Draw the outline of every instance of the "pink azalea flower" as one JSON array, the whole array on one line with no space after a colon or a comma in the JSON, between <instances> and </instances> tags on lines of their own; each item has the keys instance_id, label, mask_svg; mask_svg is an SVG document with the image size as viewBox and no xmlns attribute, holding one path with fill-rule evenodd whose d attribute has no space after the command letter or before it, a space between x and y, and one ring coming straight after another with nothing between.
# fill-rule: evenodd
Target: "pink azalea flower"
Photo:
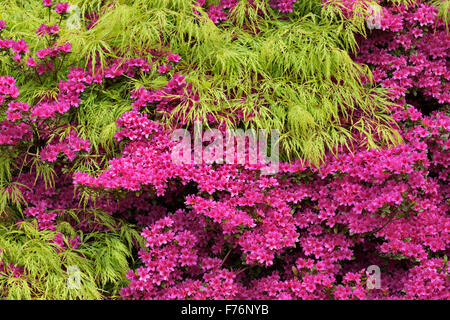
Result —
<instances>
[{"instance_id":1,"label":"pink azalea flower","mask_svg":"<svg viewBox=\"0 0 450 320\"><path fill-rule=\"evenodd\" d=\"M181 58L178 54L169 54L171 55L167 56L167 59L170 61L174 62L178 62L182 59Z\"/></svg>"}]
</instances>

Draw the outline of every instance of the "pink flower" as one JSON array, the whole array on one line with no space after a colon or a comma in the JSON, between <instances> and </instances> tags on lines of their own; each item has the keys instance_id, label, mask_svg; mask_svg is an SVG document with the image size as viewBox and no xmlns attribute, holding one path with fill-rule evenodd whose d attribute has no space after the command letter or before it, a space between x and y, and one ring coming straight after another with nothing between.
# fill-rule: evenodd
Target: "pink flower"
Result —
<instances>
[{"instance_id":1,"label":"pink flower","mask_svg":"<svg viewBox=\"0 0 450 320\"><path fill-rule=\"evenodd\" d=\"M366 20L366 24L369 29L381 29L382 8L378 5L374 4L370 4L367 10L367 11L369 15Z\"/></svg>"},{"instance_id":2,"label":"pink flower","mask_svg":"<svg viewBox=\"0 0 450 320\"><path fill-rule=\"evenodd\" d=\"M178 62L182 59L181 58L178 54L169 54L171 55L167 56L167 59L170 61L174 62Z\"/></svg>"},{"instance_id":3,"label":"pink flower","mask_svg":"<svg viewBox=\"0 0 450 320\"><path fill-rule=\"evenodd\" d=\"M48 31L50 34L54 34L58 32L59 30L58 24L57 26L56 24L48 27Z\"/></svg>"},{"instance_id":4,"label":"pink flower","mask_svg":"<svg viewBox=\"0 0 450 320\"><path fill-rule=\"evenodd\" d=\"M421 37L423 35L423 31L419 28L413 28L412 30L412 34L413 34L415 38Z\"/></svg>"},{"instance_id":5,"label":"pink flower","mask_svg":"<svg viewBox=\"0 0 450 320\"><path fill-rule=\"evenodd\" d=\"M68 3L57 3L55 7L55 11L59 14L64 14L68 11L69 7Z\"/></svg>"},{"instance_id":6,"label":"pink flower","mask_svg":"<svg viewBox=\"0 0 450 320\"><path fill-rule=\"evenodd\" d=\"M42 36L48 33L48 26L44 24L40 24L42 25L36 30L36 34L39 36Z\"/></svg>"},{"instance_id":7,"label":"pink flower","mask_svg":"<svg viewBox=\"0 0 450 320\"><path fill-rule=\"evenodd\" d=\"M44 6L51 7L52 5L52 0L44 0L42 1Z\"/></svg>"},{"instance_id":8,"label":"pink flower","mask_svg":"<svg viewBox=\"0 0 450 320\"><path fill-rule=\"evenodd\" d=\"M172 66L168 64L166 65L162 65L157 67L157 72L162 73L167 73L172 67Z\"/></svg>"},{"instance_id":9,"label":"pink flower","mask_svg":"<svg viewBox=\"0 0 450 320\"><path fill-rule=\"evenodd\" d=\"M36 64L35 60L31 57L30 56L27 60L27 65L33 67L37 66L36 65Z\"/></svg>"}]
</instances>

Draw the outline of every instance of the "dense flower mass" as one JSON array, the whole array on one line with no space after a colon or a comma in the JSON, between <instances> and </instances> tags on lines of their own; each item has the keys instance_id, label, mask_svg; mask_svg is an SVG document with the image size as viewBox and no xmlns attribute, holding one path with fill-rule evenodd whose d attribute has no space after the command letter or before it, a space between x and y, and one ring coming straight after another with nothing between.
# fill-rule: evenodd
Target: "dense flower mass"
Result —
<instances>
[{"instance_id":1,"label":"dense flower mass","mask_svg":"<svg viewBox=\"0 0 450 320\"><path fill-rule=\"evenodd\" d=\"M103 60L93 54L84 64L72 65L70 58L80 47L79 43L62 41L63 24L70 4L42 0L43 4L60 22L47 21L32 31L39 45L31 45L24 39L10 39L0 34L0 51L17 72L14 76L0 74L0 149L0 181L5 200L0 203L0 219L9 212L4 224L20 230L24 221L36 221L36 234L42 234L58 256L84 248L103 231L124 233L130 224L138 236L126 240L136 263L125 268L117 293L123 299L323 299L331 300L366 299L450 299L449 255L450 251L450 210L448 178L449 171L450 93L450 35L438 9L426 1L407 6L381 3L367 5L361 1L339 1L346 20L364 8L368 37L359 39L359 50L353 57L355 61L370 68L375 82L387 90L391 105L386 115L396 121L401 143L390 147L367 148L362 137L361 144L335 146L319 165L300 159L280 161L278 172L268 175L262 172L263 164L250 162L250 157L234 163L210 162L176 163L171 156L179 143L172 138L173 129L184 128L194 134L195 128L185 115L195 109L200 97L200 84L187 57L173 48L145 48L128 55L112 46L107 48L113 55ZM27 267L7 257L7 248L0 247L0 297L9 295L1 283L13 278L27 279L27 287L34 279ZM199 0L192 5L195 14L202 7L217 29L221 21L237 19L233 10L241 3L237 0L221 0L212 5ZM251 124L258 119L258 109L249 115L236 112L236 118L227 122L216 119L211 112L203 111L201 120L223 133L230 124ZM301 6L300 1L271 0L267 2L273 15L284 21ZM102 24L102 12L87 12L84 27L89 33ZM41 86L31 94L23 94L33 80ZM325 1L318 8L336 5L337 1ZM7 31L7 23L0 19L0 32ZM379 279L374 278L371 271L374 266L379 270ZM113 120L100 128L102 117ZM336 117L343 117L342 110L336 110ZM233 158L242 157L235 148ZM206 135L201 142L208 146ZM105 11L114 9L113 3Z\"/></svg>"}]
</instances>

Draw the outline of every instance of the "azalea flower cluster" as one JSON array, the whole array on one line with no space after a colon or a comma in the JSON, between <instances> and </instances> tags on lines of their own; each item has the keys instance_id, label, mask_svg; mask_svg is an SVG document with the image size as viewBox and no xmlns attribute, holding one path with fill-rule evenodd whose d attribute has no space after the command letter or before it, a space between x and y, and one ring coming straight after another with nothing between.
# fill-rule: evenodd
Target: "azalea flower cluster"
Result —
<instances>
[{"instance_id":1,"label":"azalea flower cluster","mask_svg":"<svg viewBox=\"0 0 450 320\"><path fill-rule=\"evenodd\" d=\"M427 155L430 146L438 144L445 150L446 146L439 142L443 134L448 137L449 117L437 114L423 122L416 121L415 126L404 134L406 143L388 150L361 150L354 154L343 154L337 159L330 158L320 170L300 163L280 165L281 171L276 177L262 177L257 170L235 165L175 165L170 160L170 148L173 144L163 129L145 115L134 112L125 115L118 121L126 131L119 138L128 138L129 142L121 157L112 161L109 167L97 178L80 173L74 174L74 182L79 185L111 192L115 190L146 191L156 199L175 193L184 200L184 207L172 215L160 210L151 214L153 221L142 235L152 241L151 250L141 250L140 255L144 266L130 275L130 286L122 291L124 297L160 299L219 298L205 293L210 282L222 283L221 296L236 299L283 298L322 299L426 297L407 291L407 285L431 255L448 251L450 220L448 216L448 189L440 178L427 177L431 168L437 164L447 173L447 162L432 164ZM188 268L173 254L180 251L176 234L182 230L189 230L189 238L198 240L195 246L189 247L207 251L209 259L214 259L216 267L213 274L196 269L203 267L202 254L193 253L186 247L188 259L197 261ZM372 264L389 265L384 272L396 279L375 291L367 290L365 268ZM446 268L434 271L442 285L435 292L434 298L448 297ZM356 282L338 282L339 277L348 277L356 272ZM186 225L173 227L172 220L186 221ZM197 189L192 193L183 187L193 183ZM406 263L408 268L395 266L398 258ZM251 280L254 272L267 275ZM140 212L142 205L135 204L134 210ZM164 277L156 276L159 271L164 271ZM146 127L153 128L151 132L143 131ZM369 255L374 249L379 256ZM173 183L180 185L173 190ZM364 255L360 261L356 255Z\"/></svg>"},{"instance_id":2,"label":"azalea flower cluster","mask_svg":"<svg viewBox=\"0 0 450 320\"><path fill-rule=\"evenodd\" d=\"M197 0L196 3L197 5L205 8L207 12L210 19L216 24L220 23L222 21L227 20L229 15L239 2L239 0L220 0L215 6L214 4L206 5L205 0ZM269 3L271 7L277 9L278 12L283 13L288 13L293 12L294 6L297 0L270 0ZM254 6L253 0L248 1L248 6Z\"/></svg>"},{"instance_id":3,"label":"azalea flower cluster","mask_svg":"<svg viewBox=\"0 0 450 320\"><path fill-rule=\"evenodd\" d=\"M390 89L394 98L401 106L406 102L414 104L415 97L419 94L425 97L426 104L436 100L440 104L450 103L450 71L447 61L450 51L450 36L442 19L437 19L437 8L429 4L419 2L406 8L404 5L383 7L380 30L375 30L371 33L369 38L361 43L361 49L356 60L373 67L374 79L384 87Z\"/></svg>"},{"instance_id":4,"label":"azalea flower cluster","mask_svg":"<svg viewBox=\"0 0 450 320\"><path fill-rule=\"evenodd\" d=\"M137 224L146 245L136 249L140 265L127 273L129 284L120 291L125 299L449 299L450 209L448 180L450 116L440 109L422 114L422 101L407 103L412 90L436 100L439 106L448 102L448 66L444 62L450 46L443 36L443 24L436 17L436 10L424 3L407 9L401 6L389 7L381 23L382 30L374 30L372 35L361 43L361 50L356 59L373 67L376 81L393 90L392 113L398 121L402 143L389 149L369 150L356 146L352 150L340 149L329 155L319 167L297 159L279 164L279 172L263 176L260 164L199 163L187 164L174 163L171 156L178 142L171 140L171 132L158 115L167 116L181 103L190 107L199 99L192 84L187 82L181 56L172 52L159 52L150 59L111 59L102 67L93 65L90 72L78 67L70 68L65 80L59 79L57 98L44 98L33 104L19 101L19 89L13 77L0 76L0 105L6 106L6 118L0 122L0 144L5 148L33 145L37 158L55 170L55 185L50 185L32 168L14 178L28 205L24 210L25 219L36 219L41 229L56 230L56 222L68 211L76 211L78 222L71 222L75 229L87 232L100 229L89 210L101 210ZM65 168L86 155L103 155L103 150L95 151L76 129L76 123L52 124L80 105L87 89L124 75L135 79L152 69L167 78L167 84L158 91L143 87L130 92L130 109L117 119L117 131L114 136L119 151L95 174L79 171L70 174ZM60 54L70 54L70 43L42 49L36 58L50 62ZM211 19L216 23L227 18L224 10L232 8L238 1L222 1L208 8ZM0 48L11 51L11 56L28 51L26 43L0 39ZM52 241L62 250L79 246L80 238L72 237L65 244L59 232ZM87 201L87 212L78 200L83 191L102 195L95 202ZM22 273L21 266L6 266L0 260L0 272L15 276ZM369 266L380 267L381 284L374 288ZM282 12L290 12L294 1L271 1ZM27 162L28 153L15 155L17 167ZM62 131L67 133L59 139L52 136ZM26 70L33 72L36 66L29 63ZM437 22L437 31L426 28ZM177 118L178 126L185 124L183 118ZM52 6L52 1L43 1L44 6ZM63 14L66 7L56 5ZM53 76L45 71L42 76Z\"/></svg>"},{"instance_id":5,"label":"azalea flower cluster","mask_svg":"<svg viewBox=\"0 0 450 320\"><path fill-rule=\"evenodd\" d=\"M12 264L6 264L2 261L0 261L0 275L3 276L7 276L15 278L17 278L22 277L20 276L24 274L24 268L22 267L17 267ZM1 250L0 252L1 254Z\"/></svg>"},{"instance_id":6,"label":"azalea flower cluster","mask_svg":"<svg viewBox=\"0 0 450 320\"><path fill-rule=\"evenodd\" d=\"M333 6L340 9L344 17L348 18L352 17L356 13L360 13L357 11L361 11L361 9L366 10L369 15L373 14L373 5L376 1L360 0L322 0L322 3L325 8L329 6Z\"/></svg>"},{"instance_id":7,"label":"azalea flower cluster","mask_svg":"<svg viewBox=\"0 0 450 320\"><path fill-rule=\"evenodd\" d=\"M188 268L172 259L172 274L163 285L151 281L147 274L158 269L158 264L147 258L154 250L141 250L140 255L145 266L130 274L130 286L122 291L125 298L166 299L202 299L220 297L206 293L210 283L222 283L221 297L239 299L449 299L449 267L447 261L450 225L448 199L448 137L450 118L444 112L434 112L430 115L422 115L418 110L421 106L398 107L405 102L394 95L392 111L395 118L400 121L404 143L388 150L358 150L353 153L342 152L337 159L331 156L320 169L302 164L282 164L280 174L270 178L260 176L257 170L230 165L211 166L201 165L179 167L167 162L168 149L158 149L167 156L152 162L155 151L143 153L153 146L169 146L160 134L151 137L147 147L132 141L128 146L135 145L143 162L130 160L132 152L125 152L119 163L115 163L99 177L75 176L74 181L91 187L109 189L112 180L120 181L120 188L145 189L160 197L164 195L163 186L169 191L174 181L180 181L182 185L196 184L195 194L180 190L192 220L196 219L197 248L209 249L208 268L213 260L216 273L194 270L205 265L204 259L197 253L197 268ZM383 283L380 289L369 290L366 282L369 278L365 271L368 265L383 265ZM407 22L414 25L434 21L436 12L426 5L418 5L420 14L413 14ZM445 41L437 43L442 31L438 29L437 35L429 32L429 39L436 39L436 54L431 60L443 57L449 48ZM178 227L167 226L160 234L162 240L157 250L164 250ZM151 227L154 233L163 221L187 213L178 210L173 216L158 212ZM359 61L371 63L364 51L374 41L370 37L363 46ZM135 180L134 175L127 177L127 170L146 178ZM432 12L434 18L419 18L428 10ZM396 74L387 73L386 80L396 80ZM403 93L408 89L408 81L401 81ZM209 230L209 235L206 247L204 230ZM417 87L418 92L428 92L426 87ZM439 88L443 94L449 92L445 89ZM447 77L448 70L440 73ZM138 165L126 167L125 163ZM161 265L167 262L161 257ZM403 10L401 6L392 10Z\"/></svg>"},{"instance_id":8,"label":"azalea flower cluster","mask_svg":"<svg viewBox=\"0 0 450 320\"><path fill-rule=\"evenodd\" d=\"M13 146L19 150L28 150L24 153L15 154L17 166L29 166L30 156L36 156L45 163L53 163L54 177L58 177L54 185L48 185L48 181L37 177L38 173L33 168L27 173L23 172L14 180L28 205L24 212L25 216L37 219L40 229L55 230L55 221L66 210L82 211L77 194L74 198L74 187L70 176L63 169L80 155L87 155L90 151L90 142L79 135L75 129L76 123L60 123L56 127L54 121L74 108L78 107L84 91L88 88L122 76L135 77L137 73L148 72L152 66L167 61L175 63L180 61L180 55L168 53L162 57L156 57L150 61L142 58L128 59L110 59L106 67L93 66L91 72L82 68L70 68L68 73L57 83L58 93L55 97L45 96L38 98L36 103L29 104L20 101L18 84L12 76L0 76L0 104L4 109L6 117L0 121L0 145L10 151ZM31 54L24 66L19 59L15 59L15 54L29 52L28 45L24 40L0 39L0 48L11 57L14 63L31 77L38 74L37 81L41 81L46 77L60 77L58 73L40 72L39 66L51 66L60 54L65 55L71 52L70 42L57 46L58 38L57 33L50 46L36 50L36 60L44 61L38 65ZM102 230L102 226L92 222L92 214L80 213L77 229L86 231L95 230ZM117 209L114 203L101 198L95 207L112 214ZM37 148L37 155L28 151L38 142L42 147ZM64 65L64 58L57 62L61 71ZM2 27L7 26L2 19ZM55 126L59 131L55 132Z\"/></svg>"}]
</instances>

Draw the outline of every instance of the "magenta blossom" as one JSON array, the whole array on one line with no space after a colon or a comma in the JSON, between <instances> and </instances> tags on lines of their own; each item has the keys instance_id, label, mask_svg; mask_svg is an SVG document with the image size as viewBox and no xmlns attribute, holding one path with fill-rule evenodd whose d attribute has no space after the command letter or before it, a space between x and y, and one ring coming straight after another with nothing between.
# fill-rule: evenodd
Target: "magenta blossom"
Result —
<instances>
[{"instance_id":1,"label":"magenta blossom","mask_svg":"<svg viewBox=\"0 0 450 320\"><path fill-rule=\"evenodd\" d=\"M42 36L48 34L56 34L59 30L58 24L57 26L56 24L54 25L48 26L44 24L43 24L36 30L36 34L39 36Z\"/></svg>"},{"instance_id":2,"label":"magenta blossom","mask_svg":"<svg viewBox=\"0 0 450 320\"><path fill-rule=\"evenodd\" d=\"M169 65L162 65L157 67L157 72L162 73L167 73L171 68L171 66Z\"/></svg>"},{"instance_id":3,"label":"magenta blossom","mask_svg":"<svg viewBox=\"0 0 450 320\"><path fill-rule=\"evenodd\" d=\"M59 14L64 14L68 11L69 7L68 3L57 3L55 7L55 11Z\"/></svg>"},{"instance_id":4,"label":"magenta blossom","mask_svg":"<svg viewBox=\"0 0 450 320\"><path fill-rule=\"evenodd\" d=\"M57 47L57 50L60 51L67 53L71 51L71 44L69 43L67 43L63 45Z\"/></svg>"},{"instance_id":5,"label":"magenta blossom","mask_svg":"<svg viewBox=\"0 0 450 320\"><path fill-rule=\"evenodd\" d=\"M170 61L174 62L178 62L182 59L181 58L178 54L169 54L171 55L167 56L167 59Z\"/></svg>"},{"instance_id":6,"label":"magenta blossom","mask_svg":"<svg viewBox=\"0 0 450 320\"><path fill-rule=\"evenodd\" d=\"M27 52L29 51L28 45L24 39L20 39L20 40L13 43L12 44L12 51L16 53Z\"/></svg>"}]
</instances>

